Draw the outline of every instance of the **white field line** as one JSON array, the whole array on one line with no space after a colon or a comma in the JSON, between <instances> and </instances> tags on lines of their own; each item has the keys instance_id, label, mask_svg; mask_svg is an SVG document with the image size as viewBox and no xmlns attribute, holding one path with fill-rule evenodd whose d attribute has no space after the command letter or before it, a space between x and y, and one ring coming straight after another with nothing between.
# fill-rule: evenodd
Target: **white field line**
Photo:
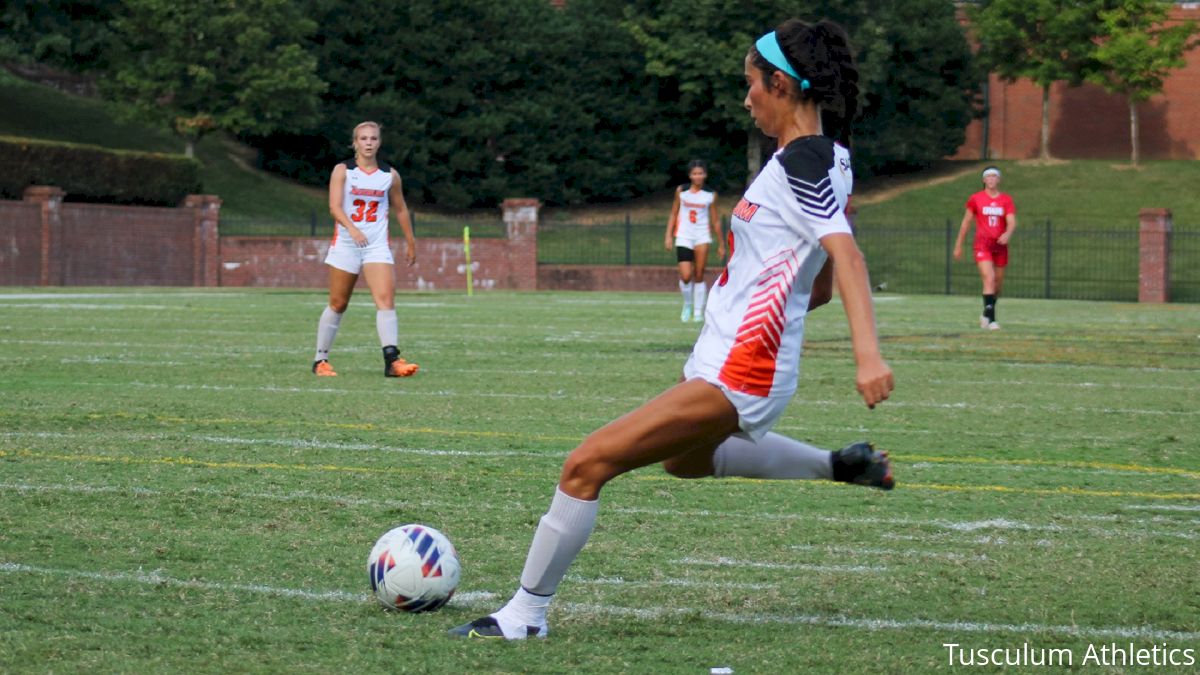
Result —
<instances>
[{"instance_id":1,"label":"white field line","mask_svg":"<svg viewBox=\"0 0 1200 675\"><path fill-rule=\"evenodd\" d=\"M867 573L888 571L886 566L872 565L851 565L800 563L779 563L763 561L749 560L719 556L712 559L702 559L690 557L673 560L671 564L677 564L695 566L704 566L793 570L801 570L815 572L842 573Z\"/></svg>"},{"instance_id":2,"label":"white field line","mask_svg":"<svg viewBox=\"0 0 1200 675\"><path fill-rule=\"evenodd\" d=\"M366 593L354 593L340 590L322 591L271 586L259 584L234 584L175 578L163 575L157 570L146 572L95 572L49 568L10 562L0 563L0 573L23 573L52 576L63 578L83 578L109 582L178 587L206 590L263 594L309 601L357 602L369 602L373 597ZM495 593L474 591L454 595L450 604L472 605L495 598Z\"/></svg>"},{"instance_id":3,"label":"white field line","mask_svg":"<svg viewBox=\"0 0 1200 675\"><path fill-rule=\"evenodd\" d=\"M1016 624L918 619L875 618L823 615L742 614L727 612L702 611L697 608L678 607L649 609L565 602L554 606L572 615L593 616L612 616L649 621L657 621L675 616L700 616L707 620L737 624L766 624L807 625L872 630L926 630L944 633L950 632L1034 634L1054 633L1079 638L1104 639L1114 638L1189 642L1200 638L1200 632L1189 632L1158 629L1151 626L1104 626L1100 627L1027 623Z\"/></svg>"},{"instance_id":4,"label":"white field line","mask_svg":"<svg viewBox=\"0 0 1200 675\"><path fill-rule=\"evenodd\" d=\"M1151 510L1181 512L1200 512L1200 505L1165 505L1143 504L1123 504L1120 508L1140 510Z\"/></svg>"},{"instance_id":5,"label":"white field line","mask_svg":"<svg viewBox=\"0 0 1200 675\"><path fill-rule=\"evenodd\" d=\"M1079 638L1162 640L1188 642L1200 639L1200 633L1159 629L1152 626L1090 626L1025 623L1012 624L950 620L879 618L822 615L744 614L729 612L715 612L693 607L663 607L651 609L577 603L559 602L554 609L579 617L613 616L652 621L678 616L700 616L707 620L735 624L765 624L808 625L873 630L924 630L947 632L1034 634L1054 633ZM100 572L50 568L3 561L0 565L0 574L32 574L62 578L86 578L103 582L191 588L195 589L270 595L312 602L370 602L370 595L339 590L325 591L279 587L256 584L231 584L169 577L156 572ZM490 607L497 595L487 591L470 591L456 594L450 603L457 606Z\"/></svg>"},{"instance_id":6,"label":"white field line","mask_svg":"<svg viewBox=\"0 0 1200 675\"><path fill-rule=\"evenodd\" d=\"M577 583L585 585L639 587L649 588L666 587L695 588L715 590L768 590L778 588L778 584L762 583L728 582L715 582L681 578L660 578L645 580L628 580L621 577L605 577L587 578L574 575L567 575L565 580L572 583Z\"/></svg>"},{"instance_id":7,"label":"white field line","mask_svg":"<svg viewBox=\"0 0 1200 675\"><path fill-rule=\"evenodd\" d=\"M1039 413L1067 412L1148 416L1200 416L1200 410L1169 411L1165 410L1075 406L1070 407L1047 404L990 403L890 401L886 404L889 408L904 407L970 411L979 410L995 411L1000 410L1035 411ZM134 382L87 382L78 384L99 387L131 387L188 390L235 391L248 391L268 393L326 393L348 395L361 395L361 390L340 389L325 387L294 387L222 385L169 384ZM605 402L644 402L648 397L616 397L558 393L550 394L524 394L489 392L426 391L390 390L385 395L463 397L484 397L537 400L591 400ZM792 403L802 406L843 407L856 403L849 400L837 401L795 398Z\"/></svg>"},{"instance_id":8,"label":"white field line","mask_svg":"<svg viewBox=\"0 0 1200 675\"><path fill-rule=\"evenodd\" d=\"M1199 368L1170 368L1151 366L1117 365L1109 364L1084 364L1029 362L994 362L990 361L983 365L990 367L1021 369L1050 370L1098 370L1110 375L1113 371L1128 371L1152 373L1175 373L1186 374L1191 378ZM924 369L932 369L942 365L938 360L932 360L893 358L888 357L887 362L891 365L913 366ZM948 362L947 367L961 369L961 365L966 358L954 361ZM852 364L852 356L848 356L843 359ZM885 356L889 350L885 349Z\"/></svg>"},{"instance_id":9,"label":"white field line","mask_svg":"<svg viewBox=\"0 0 1200 675\"><path fill-rule=\"evenodd\" d=\"M1159 384L1140 384L1093 382L1060 382L1045 380L966 380L940 379L934 378L922 381L923 384L936 384L993 387L1023 386L1044 387L1063 387L1087 389L1126 389L1200 392L1200 385L1189 386L1185 385L1178 386Z\"/></svg>"},{"instance_id":10,"label":"white field line","mask_svg":"<svg viewBox=\"0 0 1200 675\"><path fill-rule=\"evenodd\" d=\"M187 441L202 441L208 443L225 445L272 446L294 449L308 449L377 452L429 456L470 457L546 457L559 459L566 454L566 450L558 454L511 450L451 450L416 448L375 444L326 442L311 440L279 439L256 439L203 435L190 435L185 439L173 439L160 434L147 434L132 432L120 436L133 440L162 441L166 440ZM0 432L0 437L27 437L53 439L89 437L94 443L97 434L77 432Z\"/></svg>"},{"instance_id":11,"label":"white field line","mask_svg":"<svg viewBox=\"0 0 1200 675\"><path fill-rule=\"evenodd\" d=\"M1121 530L1113 528L1089 527L1051 523L1030 523L1002 518L971 521L957 521L942 519L887 518L877 517L844 517L802 513L767 513L761 512L739 513L709 510L690 510L658 509L638 507L615 507L607 510L621 513L673 517L696 518L714 517L724 521L734 521L741 519L776 521L808 521L841 526L848 525L862 525L892 527L904 530L915 527L924 527L959 533L968 533L980 531L1005 531L1059 533L1069 535L1084 535L1103 538L1117 538L1157 535L1187 539L1200 539L1195 531L1146 530L1143 525L1133 530ZM1057 518L1069 521L1073 517L1064 515Z\"/></svg>"},{"instance_id":12,"label":"white field line","mask_svg":"<svg viewBox=\"0 0 1200 675\"><path fill-rule=\"evenodd\" d=\"M792 550L826 553L836 555L867 556L894 556L942 559L956 561L986 561L991 559L986 555L970 555L952 552L923 550L911 548L898 549L842 546L830 545L815 545L799 544L788 546Z\"/></svg>"},{"instance_id":13,"label":"white field line","mask_svg":"<svg viewBox=\"0 0 1200 675\"><path fill-rule=\"evenodd\" d=\"M41 300L64 299L90 299L109 298L132 299L155 297L153 298L166 298L197 297L223 299L248 296L250 294L233 291L222 291L214 293L196 292L166 292L138 291L129 293L107 293L103 292L91 293L41 293L37 292L25 293L8 293L0 294L0 300Z\"/></svg>"},{"instance_id":14,"label":"white field line","mask_svg":"<svg viewBox=\"0 0 1200 675\"><path fill-rule=\"evenodd\" d=\"M946 534L985 532L1030 532L1110 538L1124 538L1154 535L1192 539L1200 538L1192 527L1182 531L1155 529L1143 519L1114 521L1107 527L1084 526L1050 523L1030 523L1000 518L972 521L933 519L826 516L821 514L745 512L737 513L723 511L659 509L628 507L605 507L602 513L610 513L692 518L713 518L728 522L739 520L784 521L809 521L839 526L852 525L880 526L907 531L917 527L941 530ZM366 498L356 495L324 494L305 491L273 492L257 492L203 488L174 489L167 491L137 486L96 485L79 483L2 482L0 489L20 492L127 493L139 496L172 496L182 494L196 494L242 499L264 499L282 501L306 501L387 508L419 506L445 508L445 502L417 502ZM894 539L926 540L936 538L938 534L899 534L886 529L880 535ZM540 507L510 503L506 508L524 511ZM1083 520L1079 517L1057 516L1064 521ZM1123 529L1127 522L1134 529Z\"/></svg>"},{"instance_id":15,"label":"white field line","mask_svg":"<svg viewBox=\"0 0 1200 675\"><path fill-rule=\"evenodd\" d=\"M0 308L9 307L24 309L51 310L70 310L74 311L83 310L152 310L156 311L173 310L190 310L190 308L180 305L125 304L49 303L30 303L0 302Z\"/></svg>"}]
</instances>

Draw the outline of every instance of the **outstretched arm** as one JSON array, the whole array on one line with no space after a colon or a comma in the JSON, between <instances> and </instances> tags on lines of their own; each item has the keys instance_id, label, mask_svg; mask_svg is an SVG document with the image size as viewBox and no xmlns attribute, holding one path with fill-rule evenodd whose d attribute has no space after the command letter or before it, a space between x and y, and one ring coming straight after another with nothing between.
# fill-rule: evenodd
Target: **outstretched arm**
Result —
<instances>
[{"instance_id":1,"label":"outstretched arm","mask_svg":"<svg viewBox=\"0 0 1200 675\"><path fill-rule=\"evenodd\" d=\"M894 378L891 370L884 361L880 352L873 310L869 278L865 261L852 235L844 233L834 233L821 238L820 243L829 255L834 277L849 325L853 350L857 366L856 387L869 409L887 399L894 387Z\"/></svg>"}]
</instances>

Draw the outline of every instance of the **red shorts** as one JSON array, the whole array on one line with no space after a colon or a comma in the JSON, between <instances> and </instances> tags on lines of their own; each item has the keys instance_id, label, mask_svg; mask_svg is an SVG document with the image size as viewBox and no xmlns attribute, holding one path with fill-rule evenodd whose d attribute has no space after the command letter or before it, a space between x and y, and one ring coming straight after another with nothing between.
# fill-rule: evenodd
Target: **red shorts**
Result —
<instances>
[{"instance_id":1,"label":"red shorts","mask_svg":"<svg viewBox=\"0 0 1200 675\"><path fill-rule=\"evenodd\" d=\"M985 260L990 261L997 267L1006 267L1008 260L1008 246L1005 244L1001 244L995 239L985 239L981 240L977 239L974 245L975 259L977 263Z\"/></svg>"}]
</instances>

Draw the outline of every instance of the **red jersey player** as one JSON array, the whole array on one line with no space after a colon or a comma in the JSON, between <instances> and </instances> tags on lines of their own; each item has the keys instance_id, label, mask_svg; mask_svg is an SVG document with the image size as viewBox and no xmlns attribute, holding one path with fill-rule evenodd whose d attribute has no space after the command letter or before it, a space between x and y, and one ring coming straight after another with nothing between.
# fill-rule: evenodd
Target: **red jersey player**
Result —
<instances>
[{"instance_id":1,"label":"red jersey player","mask_svg":"<svg viewBox=\"0 0 1200 675\"><path fill-rule=\"evenodd\" d=\"M984 189L972 195L966 202L966 209L954 249L954 259L961 259L964 240L970 223L973 218L976 224L974 242L975 259L981 278L984 310L980 320L980 327L997 331L1000 327L996 320L996 303L1001 290L1008 259L1008 243L1016 227L1016 208L1010 196L999 191L998 187L1001 180L1001 172L997 167L989 166L982 173Z\"/></svg>"}]
</instances>

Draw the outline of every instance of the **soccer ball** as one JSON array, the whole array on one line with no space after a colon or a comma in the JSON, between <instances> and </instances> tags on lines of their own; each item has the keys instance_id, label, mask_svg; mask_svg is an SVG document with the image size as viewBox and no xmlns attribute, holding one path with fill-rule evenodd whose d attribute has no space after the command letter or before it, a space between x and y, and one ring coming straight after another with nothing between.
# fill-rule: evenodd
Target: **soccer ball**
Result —
<instances>
[{"instance_id":1,"label":"soccer ball","mask_svg":"<svg viewBox=\"0 0 1200 675\"><path fill-rule=\"evenodd\" d=\"M367 567L372 591L379 602L388 608L412 612L433 611L445 605L453 595L460 579L460 566L456 551L450 541L436 529L421 524L409 524L389 530L377 540L368 558Z\"/></svg>"}]
</instances>

